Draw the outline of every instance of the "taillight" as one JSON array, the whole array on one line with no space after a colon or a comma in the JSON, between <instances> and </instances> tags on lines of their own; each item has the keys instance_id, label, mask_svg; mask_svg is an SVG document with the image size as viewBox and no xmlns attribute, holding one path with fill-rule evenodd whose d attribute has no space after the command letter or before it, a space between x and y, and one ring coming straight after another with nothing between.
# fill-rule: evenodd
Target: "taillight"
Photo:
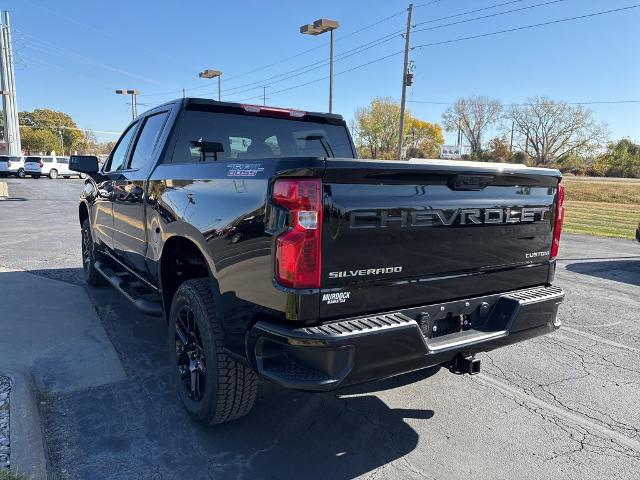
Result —
<instances>
[{"instance_id":1,"label":"taillight","mask_svg":"<svg viewBox=\"0 0 640 480\"><path fill-rule=\"evenodd\" d=\"M288 229L276 239L275 266L276 279L280 285L291 288L319 288L321 273L321 237L322 215L322 186L321 179L279 179L274 183L272 199L274 204L287 209L289 221Z\"/></svg>"},{"instance_id":2,"label":"taillight","mask_svg":"<svg viewBox=\"0 0 640 480\"><path fill-rule=\"evenodd\" d=\"M556 206L554 227L553 232L553 241L550 255L550 259L554 260L558 255L559 250L561 233L564 220L564 208L565 190L565 186L559 183L556 200Z\"/></svg>"},{"instance_id":3,"label":"taillight","mask_svg":"<svg viewBox=\"0 0 640 480\"><path fill-rule=\"evenodd\" d=\"M7 168L10 168L11 166L11 161L7 161Z\"/></svg>"},{"instance_id":4,"label":"taillight","mask_svg":"<svg viewBox=\"0 0 640 480\"><path fill-rule=\"evenodd\" d=\"M44 165L42 160L39 161L40 168L43 168Z\"/></svg>"}]
</instances>

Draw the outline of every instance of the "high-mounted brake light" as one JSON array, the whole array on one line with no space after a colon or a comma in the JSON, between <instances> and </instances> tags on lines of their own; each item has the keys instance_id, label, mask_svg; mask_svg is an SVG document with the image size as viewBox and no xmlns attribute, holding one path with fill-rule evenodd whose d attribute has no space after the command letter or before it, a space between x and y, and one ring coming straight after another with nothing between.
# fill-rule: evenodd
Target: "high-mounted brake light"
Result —
<instances>
[{"instance_id":1,"label":"high-mounted brake light","mask_svg":"<svg viewBox=\"0 0 640 480\"><path fill-rule=\"evenodd\" d=\"M564 210L565 188L564 184L559 184L556 199L556 206L554 227L553 232L553 241L550 255L550 259L554 260L558 255L559 250L561 233L564 220Z\"/></svg>"},{"instance_id":2,"label":"high-mounted brake light","mask_svg":"<svg viewBox=\"0 0 640 480\"><path fill-rule=\"evenodd\" d=\"M241 106L245 112L249 113L273 115L278 116L298 118L302 118L306 115L306 111L295 110L289 109L248 104L241 104Z\"/></svg>"},{"instance_id":3,"label":"high-mounted brake light","mask_svg":"<svg viewBox=\"0 0 640 480\"><path fill-rule=\"evenodd\" d=\"M289 216L288 229L276 239L275 269L276 279L280 285L291 288L319 288L321 273L321 237L322 215L322 188L321 179L278 179L274 184L272 197L274 204L287 209Z\"/></svg>"}]
</instances>

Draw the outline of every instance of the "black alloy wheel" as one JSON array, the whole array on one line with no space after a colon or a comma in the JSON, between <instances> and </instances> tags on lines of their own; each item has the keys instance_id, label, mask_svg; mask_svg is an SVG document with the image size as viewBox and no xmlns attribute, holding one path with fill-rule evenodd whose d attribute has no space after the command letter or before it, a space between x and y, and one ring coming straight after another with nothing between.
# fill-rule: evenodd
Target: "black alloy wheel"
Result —
<instances>
[{"instance_id":1,"label":"black alloy wheel","mask_svg":"<svg viewBox=\"0 0 640 480\"><path fill-rule=\"evenodd\" d=\"M190 399L197 402L203 399L206 388L206 359L202 340L196 320L194 312L189 305L183 305L177 315L175 327L175 343L177 366L178 374Z\"/></svg>"}]
</instances>

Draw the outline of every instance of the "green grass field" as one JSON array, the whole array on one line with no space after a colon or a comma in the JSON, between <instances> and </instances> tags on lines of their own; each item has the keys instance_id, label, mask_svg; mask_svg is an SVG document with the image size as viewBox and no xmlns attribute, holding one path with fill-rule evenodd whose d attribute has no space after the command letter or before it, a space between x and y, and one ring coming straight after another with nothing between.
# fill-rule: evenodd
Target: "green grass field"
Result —
<instances>
[{"instance_id":1,"label":"green grass field","mask_svg":"<svg viewBox=\"0 0 640 480\"><path fill-rule=\"evenodd\" d=\"M624 182L590 181L582 179L578 181L566 177L563 181L566 187L565 222L563 231L608 237L634 239L636 228L640 222L640 183Z\"/></svg>"}]
</instances>

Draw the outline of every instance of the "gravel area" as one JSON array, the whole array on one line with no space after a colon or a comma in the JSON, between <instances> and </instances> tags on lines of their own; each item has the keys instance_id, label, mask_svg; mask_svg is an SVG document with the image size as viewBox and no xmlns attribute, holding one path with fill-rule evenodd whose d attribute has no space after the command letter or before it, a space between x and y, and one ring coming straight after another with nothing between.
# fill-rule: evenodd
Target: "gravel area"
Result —
<instances>
[{"instance_id":1,"label":"gravel area","mask_svg":"<svg viewBox=\"0 0 640 480\"><path fill-rule=\"evenodd\" d=\"M11 388L11 383L9 378L0 376L0 468L7 468L10 466L9 427L9 395Z\"/></svg>"}]
</instances>

